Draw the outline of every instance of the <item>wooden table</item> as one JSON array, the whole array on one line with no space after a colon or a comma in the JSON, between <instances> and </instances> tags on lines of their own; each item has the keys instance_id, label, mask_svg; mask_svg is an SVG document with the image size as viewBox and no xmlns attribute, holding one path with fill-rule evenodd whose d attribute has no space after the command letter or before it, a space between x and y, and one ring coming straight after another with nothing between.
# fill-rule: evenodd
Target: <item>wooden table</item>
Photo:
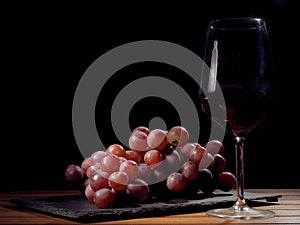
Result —
<instances>
[{"instance_id":1,"label":"wooden table","mask_svg":"<svg viewBox=\"0 0 300 225\"><path fill-rule=\"evenodd\" d=\"M250 220L227 220L209 217L204 212L158 217L123 220L112 221L97 223L95 224L300 224L300 189L246 189L247 192L278 194L282 196L278 202L260 206L257 208L266 209L271 209L276 213L276 217L268 219ZM16 208L14 204L10 203L10 200L14 198L36 196L44 196L63 195L74 194L78 192L72 191L29 191L23 192L10 192L0 193L0 224L56 224L82 224L79 223L34 212ZM261 199L256 201L262 201Z\"/></svg>"}]
</instances>

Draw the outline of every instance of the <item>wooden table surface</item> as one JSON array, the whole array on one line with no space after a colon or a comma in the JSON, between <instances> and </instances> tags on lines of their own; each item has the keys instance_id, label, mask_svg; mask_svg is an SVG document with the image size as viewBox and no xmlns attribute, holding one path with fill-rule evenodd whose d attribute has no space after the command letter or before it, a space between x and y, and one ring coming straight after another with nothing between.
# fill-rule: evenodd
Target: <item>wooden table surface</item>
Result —
<instances>
[{"instance_id":1,"label":"wooden table surface","mask_svg":"<svg viewBox=\"0 0 300 225\"><path fill-rule=\"evenodd\" d=\"M138 219L122 220L111 221L96 223L97 224L207 224L205 225L212 224L300 224L300 189L246 189L247 192L275 194L279 194L283 197L280 197L278 202L274 202L266 204L261 204L261 206L256 206L253 208L268 209L272 210L276 213L276 217L266 219L244 220L230 220L208 217L205 212L175 215L160 217L142 218ZM44 196L65 195L78 193L75 191L67 191L36 191L8 192L0 193L0 224L56 224L54 225L63 224L83 224L81 223L54 217L18 208L9 201L12 199L22 197ZM260 201L266 202L265 200L255 200Z\"/></svg>"}]
</instances>

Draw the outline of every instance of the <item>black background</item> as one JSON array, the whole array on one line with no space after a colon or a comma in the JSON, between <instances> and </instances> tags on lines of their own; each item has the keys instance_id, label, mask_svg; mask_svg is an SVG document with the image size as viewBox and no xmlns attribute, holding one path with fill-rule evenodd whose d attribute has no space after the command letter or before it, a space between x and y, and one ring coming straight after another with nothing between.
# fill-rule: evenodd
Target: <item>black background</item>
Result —
<instances>
[{"instance_id":1,"label":"black background","mask_svg":"<svg viewBox=\"0 0 300 225\"><path fill-rule=\"evenodd\" d=\"M294 24L296 16L291 0L276 0L272 1L201 1L196 5L181 4L164 7L156 2L128 6L116 4L112 6L71 4L64 6L60 5L20 4L3 7L5 12L2 33L2 83L3 115L1 158L1 170L2 176L0 190L55 189L65 188L63 173L66 166L70 164L80 164L82 159L73 135L72 124L72 102L77 85L81 77L92 62L110 49L129 42L148 39L169 41L182 45L202 57L204 52L205 34L209 20L225 17L246 16L260 17L266 20L280 83L280 97L278 106L261 126L249 138L249 151L245 153L245 188L299 188L297 158L299 147L296 143L298 131L292 132L291 127L297 130L297 116L294 99L296 89L286 88L295 86L295 75L299 74L294 67L292 56L295 52L294 47L296 41ZM282 99L290 99L290 103L283 102ZM232 147L228 142L228 148Z\"/></svg>"}]
</instances>

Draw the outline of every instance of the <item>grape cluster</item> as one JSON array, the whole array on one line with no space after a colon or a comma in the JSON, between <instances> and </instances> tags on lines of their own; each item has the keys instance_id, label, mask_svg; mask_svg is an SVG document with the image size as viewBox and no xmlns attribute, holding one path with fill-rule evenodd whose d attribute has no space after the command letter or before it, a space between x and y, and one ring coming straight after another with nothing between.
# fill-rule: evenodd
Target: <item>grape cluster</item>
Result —
<instances>
[{"instance_id":1,"label":"grape cluster","mask_svg":"<svg viewBox=\"0 0 300 225\"><path fill-rule=\"evenodd\" d=\"M206 194L211 194L217 189L227 192L233 189L236 183L236 177L231 173L225 171L226 161L224 157L224 146L219 140L210 140L204 147L198 143L189 142L189 133L183 126L175 126L168 130L156 129L151 130L143 125L134 129L131 134L128 141L129 149L125 149L121 144L112 144L105 151L99 150L84 159L80 165L69 165L65 170L65 179L70 186L78 187L86 198L100 208L106 208L116 204L139 203L143 202L152 197L175 197L179 195L194 195L200 192Z\"/></svg>"}]
</instances>

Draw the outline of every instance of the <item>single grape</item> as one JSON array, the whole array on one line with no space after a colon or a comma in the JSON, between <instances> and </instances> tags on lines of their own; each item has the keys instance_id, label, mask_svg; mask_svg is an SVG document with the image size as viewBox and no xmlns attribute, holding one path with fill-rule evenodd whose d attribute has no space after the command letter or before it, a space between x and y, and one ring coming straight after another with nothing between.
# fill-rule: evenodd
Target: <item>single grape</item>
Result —
<instances>
[{"instance_id":1,"label":"single grape","mask_svg":"<svg viewBox=\"0 0 300 225\"><path fill-rule=\"evenodd\" d=\"M115 198L113 193L110 189L104 188L96 191L93 196L93 201L96 206L100 208L107 208L111 206L114 201Z\"/></svg>"},{"instance_id":2,"label":"single grape","mask_svg":"<svg viewBox=\"0 0 300 225\"><path fill-rule=\"evenodd\" d=\"M153 129L155 130L151 130L147 137L147 143L150 148L153 149L159 150L159 151L164 149L167 145L168 141L167 140L166 131L165 131L161 129Z\"/></svg>"},{"instance_id":3,"label":"single grape","mask_svg":"<svg viewBox=\"0 0 300 225\"><path fill-rule=\"evenodd\" d=\"M170 128L167 134L168 143L176 147L178 146L182 146L186 144L188 142L189 138L189 134L186 128L185 128L181 126L176 126L174 127Z\"/></svg>"},{"instance_id":4,"label":"single grape","mask_svg":"<svg viewBox=\"0 0 300 225\"><path fill-rule=\"evenodd\" d=\"M101 170L109 173L115 172L120 170L119 169L121 163L119 157L115 155L111 154L102 158L102 160L100 162L101 167L100 165Z\"/></svg>"},{"instance_id":5,"label":"single grape","mask_svg":"<svg viewBox=\"0 0 300 225\"><path fill-rule=\"evenodd\" d=\"M226 162L225 158L221 155L219 154L215 154L214 157L214 165L213 170L212 170L214 174L218 175L219 173L223 172L226 166Z\"/></svg>"},{"instance_id":6,"label":"single grape","mask_svg":"<svg viewBox=\"0 0 300 225\"><path fill-rule=\"evenodd\" d=\"M92 154L90 158L92 159L93 163L99 163L103 157L107 155L108 154L104 151L99 151L101 150L97 151L93 153Z\"/></svg>"},{"instance_id":7,"label":"single grape","mask_svg":"<svg viewBox=\"0 0 300 225\"><path fill-rule=\"evenodd\" d=\"M110 187L117 191L124 190L128 184L129 180L127 173L118 171L119 172L114 172L111 174L110 175L108 179L108 183Z\"/></svg>"},{"instance_id":8,"label":"single grape","mask_svg":"<svg viewBox=\"0 0 300 225\"><path fill-rule=\"evenodd\" d=\"M139 170L138 166L139 166L135 161L131 160L127 160L123 162L122 162L120 166L119 171L124 172L128 175L129 179L129 181L131 181L137 179L139 174Z\"/></svg>"},{"instance_id":9,"label":"single grape","mask_svg":"<svg viewBox=\"0 0 300 225\"><path fill-rule=\"evenodd\" d=\"M199 175L198 165L195 162L191 161L186 161L183 165L181 169L181 172L184 177L188 180L191 181L197 179Z\"/></svg>"},{"instance_id":10,"label":"single grape","mask_svg":"<svg viewBox=\"0 0 300 225\"><path fill-rule=\"evenodd\" d=\"M236 177L230 172L221 172L218 176L218 182L217 187L221 190L225 192L229 192L230 191L236 186Z\"/></svg>"},{"instance_id":11,"label":"single grape","mask_svg":"<svg viewBox=\"0 0 300 225\"><path fill-rule=\"evenodd\" d=\"M214 156L215 154L219 154L223 155L224 153L224 147L221 141L217 140L210 140L210 141L206 143L205 147L208 152Z\"/></svg>"},{"instance_id":12,"label":"single grape","mask_svg":"<svg viewBox=\"0 0 300 225\"><path fill-rule=\"evenodd\" d=\"M91 188L95 191L96 191L103 188L110 188L108 181L109 173L99 170L97 170L90 179L89 183Z\"/></svg>"},{"instance_id":13,"label":"single grape","mask_svg":"<svg viewBox=\"0 0 300 225\"><path fill-rule=\"evenodd\" d=\"M148 151L147 151L144 156L144 162L149 166L156 166L160 165L163 159L163 157L160 151L153 149Z\"/></svg>"},{"instance_id":14,"label":"single grape","mask_svg":"<svg viewBox=\"0 0 300 225\"><path fill-rule=\"evenodd\" d=\"M167 186L169 190L177 192L185 190L187 186L187 182L183 175L182 174L177 172L174 172L170 174L167 179Z\"/></svg>"},{"instance_id":15,"label":"single grape","mask_svg":"<svg viewBox=\"0 0 300 225\"><path fill-rule=\"evenodd\" d=\"M113 154L120 157L126 157L126 151L122 145L118 144L113 144L111 145L106 149L106 153L111 154Z\"/></svg>"},{"instance_id":16,"label":"single grape","mask_svg":"<svg viewBox=\"0 0 300 225\"><path fill-rule=\"evenodd\" d=\"M144 201L148 196L150 191L148 185L144 180L140 179L136 179L130 182L129 183L126 188L126 194L135 202L139 203Z\"/></svg>"},{"instance_id":17,"label":"single grape","mask_svg":"<svg viewBox=\"0 0 300 225\"><path fill-rule=\"evenodd\" d=\"M84 173L82 169L77 165L73 165L74 164L67 166L67 167L64 172L64 176L67 183L70 187L76 187L74 188L80 187L83 181L84 175Z\"/></svg>"},{"instance_id":18,"label":"single grape","mask_svg":"<svg viewBox=\"0 0 300 225\"><path fill-rule=\"evenodd\" d=\"M201 160L202 160L202 159L207 153L206 149L203 146L197 145L196 144L195 148L190 151L190 160L195 162L195 163L199 165Z\"/></svg>"},{"instance_id":19,"label":"single grape","mask_svg":"<svg viewBox=\"0 0 300 225\"><path fill-rule=\"evenodd\" d=\"M199 172L198 180L199 182L199 188L204 194L208 195L212 193L216 190L216 182L211 171L208 169L204 169Z\"/></svg>"},{"instance_id":20,"label":"single grape","mask_svg":"<svg viewBox=\"0 0 300 225\"><path fill-rule=\"evenodd\" d=\"M147 141L148 134L140 130L135 130L131 135L129 138L129 145L130 149L141 151L145 151L148 150L149 147Z\"/></svg>"}]
</instances>

